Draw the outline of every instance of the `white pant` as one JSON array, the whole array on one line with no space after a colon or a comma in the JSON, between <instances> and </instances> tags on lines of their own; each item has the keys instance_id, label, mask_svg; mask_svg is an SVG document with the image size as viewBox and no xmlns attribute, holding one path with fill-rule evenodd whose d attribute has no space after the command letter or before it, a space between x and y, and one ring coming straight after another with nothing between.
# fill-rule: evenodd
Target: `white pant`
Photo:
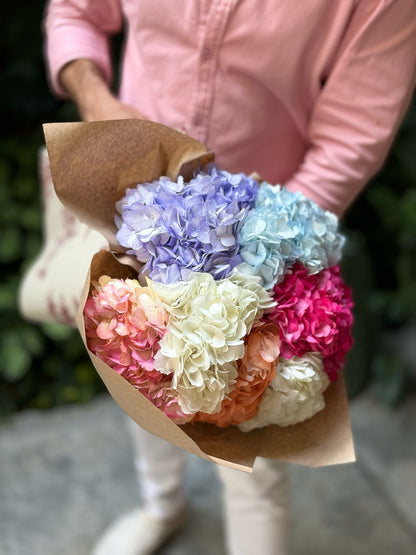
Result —
<instances>
[{"instance_id":1,"label":"white pant","mask_svg":"<svg viewBox=\"0 0 416 555\"><path fill-rule=\"evenodd\" d=\"M251 474L218 466L219 474L224 487L225 515L228 553L232 555L285 555L287 538L287 509L288 501L286 464L272 459L257 458ZM179 448L150 434L139 427L133 421L129 421L134 445L136 466L141 487L144 506L156 517L168 519L177 514L186 503L183 487L183 480L185 468L185 452Z\"/></svg>"}]
</instances>

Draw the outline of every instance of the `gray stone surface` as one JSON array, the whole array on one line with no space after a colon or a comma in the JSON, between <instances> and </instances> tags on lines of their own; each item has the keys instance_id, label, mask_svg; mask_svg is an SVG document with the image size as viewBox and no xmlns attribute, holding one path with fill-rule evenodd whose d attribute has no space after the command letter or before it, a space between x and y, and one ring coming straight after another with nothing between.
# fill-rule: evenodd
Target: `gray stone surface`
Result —
<instances>
[{"instance_id":1,"label":"gray stone surface","mask_svg":"<svg viewBox=\"0 0 416 555\"><path fill-rule=\"evenodd\" d=\"M409 529L416 531L416 396L409 396L397 409L387 408L374 402L368 397L363 397L353 405L353 420L356 446L359 456L359 460L363 473L368 481L372 483L374 487L383 493L391 508ZM416 537L414 551L416 554Z\"/></svg>"},{"instance_id":2,"label":"gray stone surface","mask_svg":"<svg viewBox=\"0 0 416 555\"><path fill-rule=\"evenodd\" d=\"M123 414L111 399L104 397L86 406L62 408L48 413L27 411L0 425L0 555L88 555L96 538L115 517L139 504L131 448ZM290 533L291 555L413 555L416 550L416 410L414 398L409 398L399 409L392 411L380 406L367 395L352 403L352 419L358 458L358 463L321 469L312 469L295 466L291 467L292 504ZM194 511L187 528L160 552L166 555L224 555L220 488L214 465L190 455L186 485Z\"/></svg>"}]
</instances>

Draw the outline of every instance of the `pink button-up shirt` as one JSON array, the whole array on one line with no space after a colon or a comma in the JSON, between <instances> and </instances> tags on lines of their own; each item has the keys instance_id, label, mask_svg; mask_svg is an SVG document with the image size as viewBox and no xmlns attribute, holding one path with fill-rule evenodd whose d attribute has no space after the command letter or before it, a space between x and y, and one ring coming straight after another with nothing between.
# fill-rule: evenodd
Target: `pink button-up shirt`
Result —
<instances>
[{"instance_id":1,"label":"pink button-up shirt","mask_svg":"<svg viewBox=\"0 0 416 555\"><path fill-rule=\"evenodd\" d=\"M66 63L78 58L88 58L98 64L109 83L112 78L107 35L119 31L125 22L127 34L122 69L120 99L142 111L151 119L176 128L182 128L214 150L218 165L233 172L259 172L268 182L285 184L290 190L299 190L326 208L342 214L383 161L410 100L416 76L416 0L261 0L51 0L46 16L47 54L51 81L56 92L63 93L58 80L59 71Z\"/></svg>"}]
</instances>

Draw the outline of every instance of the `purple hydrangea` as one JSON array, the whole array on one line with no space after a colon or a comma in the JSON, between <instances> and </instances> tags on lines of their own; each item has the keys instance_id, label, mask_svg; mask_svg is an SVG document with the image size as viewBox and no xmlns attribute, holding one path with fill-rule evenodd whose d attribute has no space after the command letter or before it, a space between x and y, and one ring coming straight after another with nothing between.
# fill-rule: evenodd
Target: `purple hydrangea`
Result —
<instances>
[{"instance_id":1,"label":"purple hydrangea","mask_svg":"<svg viewBox=\"0 0 416 555\"><path fill-rule=\"evenodd\" d=\"M152 183L139 184L135 189L129 189L123 199L117 203L117 210L121 216L116 216L116 224L118 228L117 239L120 244L128 249L126 253L135 255L139 261L144 263L143 273L156 281L170 283L186 279L192 271L211 273L216 280L227 277L233 268L242 262L238 249L237 234L249 210L254 206L259 186L255 180L243 174L231 174L211 166L207 172L200 172L187 184L181 176L175 183L164 177Z\"/></svg>"}]
</instances>

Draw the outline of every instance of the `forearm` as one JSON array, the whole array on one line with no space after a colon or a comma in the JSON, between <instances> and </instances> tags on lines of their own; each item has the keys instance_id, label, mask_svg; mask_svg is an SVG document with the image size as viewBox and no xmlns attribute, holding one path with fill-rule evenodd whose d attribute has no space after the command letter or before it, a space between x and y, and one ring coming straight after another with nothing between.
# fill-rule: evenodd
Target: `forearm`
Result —
<instances>
[{"instance_id":1,"label":"forearm","mask_svg":"<svg viewBox=\"0 0 416 555\"><path fill-rule=\"evenodd\" d=\"M97 112L101 106L106 106L113 103L114 99L103 76L101 71L95 63L86 59L79 59L66 64L59 74L59 80L60 84L77 106L82 119L88 121L95 119L94 115L98 115Z\"/></svg>"},{"instance_id":2,"label":"forearm","mask_svg":"<svg viewBox=\"0 0 416 555\"><path fill-rule=\"evenodd\" d=\"M291 190L299 190L325 208L342 215L383 163L401 121L410 101L416 78L416 5L414 0L399 0L392 2L377 1L358 3L342 46L311 113L308 130L309 148L297 172L285 185Z\"/></svg>"},{"instance_id":3,"label":"forearm","mask_svg":"<svg viewBox=\"0 0 416 555\"><path fill-rule=\"evenodd\" d=\"M99 67L93 61L86 59L77 59L65 65L59 74L59 80L60 84L77 106L81 118L85 121L94 121L114 119L135 118L146 119L144 115L132 107L122 104L113 96Z\"/></svg>"}]
</instances>

